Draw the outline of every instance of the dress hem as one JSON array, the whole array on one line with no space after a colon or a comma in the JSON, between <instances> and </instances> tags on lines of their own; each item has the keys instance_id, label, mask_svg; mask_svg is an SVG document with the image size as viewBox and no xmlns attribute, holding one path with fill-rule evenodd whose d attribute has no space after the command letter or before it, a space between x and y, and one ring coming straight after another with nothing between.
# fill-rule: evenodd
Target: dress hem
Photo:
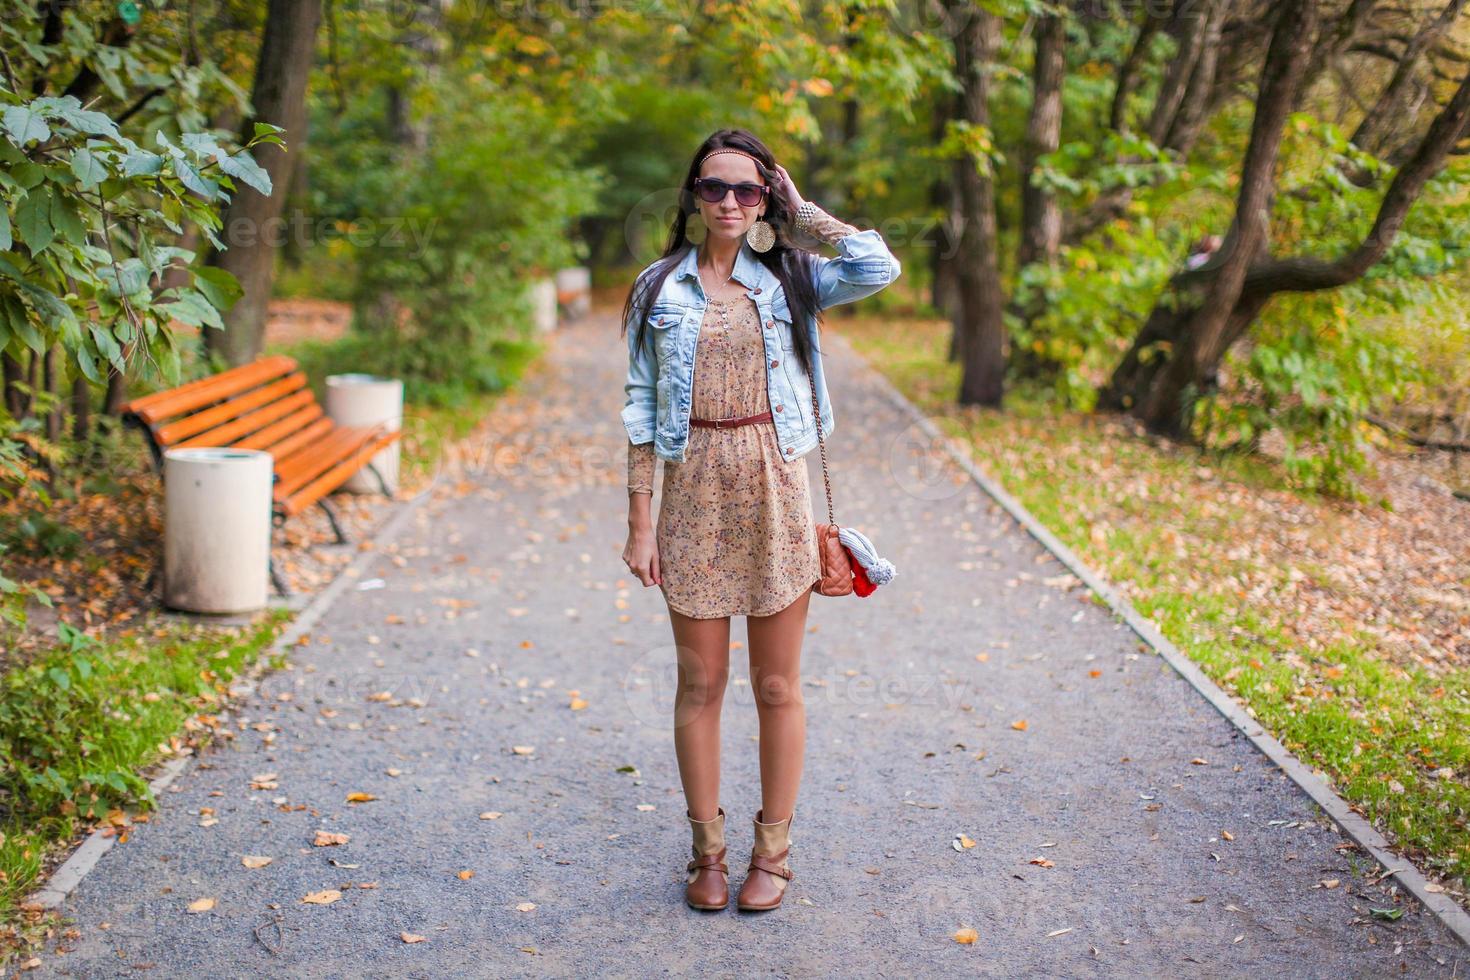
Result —
<instances>
[{"instance_id":1,"label":"dress hem","mask_svg":"<svg viewBox=\"0 0 1470 980\"><path fill-rule=\"evenodd\" d=\"M802 589L798 589L785 602L766 612L748 611L739 610L727 613L718 613L710 615L699 615L678 607L665 595L665 600L670 609L689 618L700 619L712 619L733 617L738 615L751 616L768 616L782 611L799 599L803 592L811 592L822 579L819 576L812 580Z\"/></svg>"}]
</instances>

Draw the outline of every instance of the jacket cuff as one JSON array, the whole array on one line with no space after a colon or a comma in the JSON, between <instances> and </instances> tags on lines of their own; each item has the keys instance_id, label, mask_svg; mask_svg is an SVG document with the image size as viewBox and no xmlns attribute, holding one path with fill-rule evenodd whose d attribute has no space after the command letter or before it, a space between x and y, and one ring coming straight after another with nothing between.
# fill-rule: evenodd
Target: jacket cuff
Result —
<instances>
[{"instance_id":1,"label":"jacket cuff","mask_svg":"<svg viewBox=\"0 0 1470 980\"><path fill-rule=\"evenodd\" d=\"M630 441L636 444L653 442L655 430L654 416L636 406L629 405L625 407L620 414Z\"/></svg>"},{"instance_id":2,"label":"jacket cuff","mask_svg":"<svg viewBox=\"0 0 1470 980\"><path fill-rule=\"evenodd\" d=\"M901 272L901 265L889 248L877 229L868 229L844 236L835 243L843 259L843 278L850 282L868 284L887 284L898 278Z\"/></svg>"}]
</instances>

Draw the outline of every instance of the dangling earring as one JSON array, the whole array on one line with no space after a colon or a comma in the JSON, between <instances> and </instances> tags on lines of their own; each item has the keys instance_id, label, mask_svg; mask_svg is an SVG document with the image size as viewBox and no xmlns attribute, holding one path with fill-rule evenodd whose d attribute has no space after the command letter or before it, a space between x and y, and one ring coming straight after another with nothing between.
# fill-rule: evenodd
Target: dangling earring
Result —
<instances>
[{"instance_id":1,"label":"dangling earring","mask_svg":"<svg viewBox=\"0 0 1470 980\"><path fill-rule=\"evenodd\" d=\"M747 242L753 250L759 253L764 253L768 251L774 246L776 238L773 226L760 217L748 230L745 237Z\"/></svg>"}]
</instances>

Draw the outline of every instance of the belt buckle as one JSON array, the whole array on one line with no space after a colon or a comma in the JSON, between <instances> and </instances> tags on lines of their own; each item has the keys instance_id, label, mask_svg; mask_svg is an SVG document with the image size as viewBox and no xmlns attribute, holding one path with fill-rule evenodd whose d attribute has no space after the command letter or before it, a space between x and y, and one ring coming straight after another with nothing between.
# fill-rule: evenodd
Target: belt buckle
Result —
<instances>
[{"instance_id":1,"label":"belt buckle","mask_svg":"<svg viewBox=\"0 0 1470 980\"><path fill-rule=\"evenodd\" d=\"M729 417L727 418L714 420L716 424L716 428L720 428L731 427L722 423L734 422L738 417Z\"/></svg>"}]
</instances>

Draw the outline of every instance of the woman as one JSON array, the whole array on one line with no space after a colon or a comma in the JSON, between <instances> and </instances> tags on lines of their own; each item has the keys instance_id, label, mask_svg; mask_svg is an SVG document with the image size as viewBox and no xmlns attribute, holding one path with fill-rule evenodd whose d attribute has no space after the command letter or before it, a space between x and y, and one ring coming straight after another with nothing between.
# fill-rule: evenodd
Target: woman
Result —
<instances>
[{"instance_id":1,"label":"woman","mask_svg":"<svg viewBox=\"0 0 1470 980\"><path fill-rule=\"evenodd\" d=\"M713 133L697 150L682 186L679 210L664 255L640 273L625 303L623 328L630 348L623 419L628 433L629 533L623 559L644 585L658 584L667 602L678 654L675 745L693 838L693 859L687 863L686 903L697 909L723 909L729 900L723 809L719 804L720 715L729 667L730 616L747 616L750 672L759 717L762 808L755 813L753 854L737 899L740 910L776 909L793 874L788 861L789 830L802 769L806 725L798 670L808 602L821 573L804 455L833 431L833 418L817 348L816 316L827 307L873 294L898 276L901 267L876 230L860 231L803 200L789 175L757 137L739 128ZM793 232L834 245L842 256L828 260L791 247ZM656 528L650 517L655 457L666 460ZM685 234L695 213L698 245Z\"/></svg>"}]
</instances>

